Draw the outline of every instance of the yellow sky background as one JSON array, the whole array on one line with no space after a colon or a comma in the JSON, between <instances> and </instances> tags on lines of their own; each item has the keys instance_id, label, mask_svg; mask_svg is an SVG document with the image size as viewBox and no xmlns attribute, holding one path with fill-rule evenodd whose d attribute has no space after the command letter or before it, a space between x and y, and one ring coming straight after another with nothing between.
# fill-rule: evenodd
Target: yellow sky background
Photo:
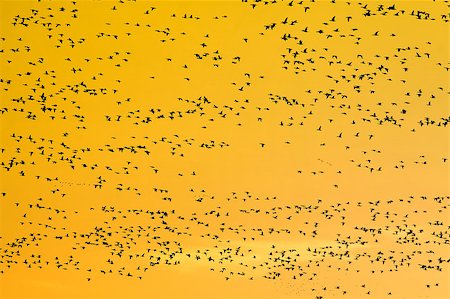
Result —
<instances>
[{"instance_id":1,"label":"yellow sky background","mask_svg":"<svg viewBox=\"0 0 450 299\"><path fill-rule=\"evenodd\" d=\"M0 160L0 298L437 298L449 298L449 149L448 2L444 1L301 1L0 1Z\"/></svg>"}]
</instances>

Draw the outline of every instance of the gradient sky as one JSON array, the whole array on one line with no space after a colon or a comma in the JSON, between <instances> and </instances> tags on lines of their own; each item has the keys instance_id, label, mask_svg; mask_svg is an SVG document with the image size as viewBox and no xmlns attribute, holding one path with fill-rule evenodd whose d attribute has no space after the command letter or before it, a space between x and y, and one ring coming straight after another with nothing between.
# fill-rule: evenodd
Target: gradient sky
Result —
<instances>
[{"instance_id":1,"label":"gradient sky","mask_svg":"<svg viewBox=\"0 0 450 299\"><path fill-rule=\"evenodd\" d=\"M252 1L1 1L0 6L0 238L0 298L443 298L450 298L449 203L449 52L448 1Z\"/></svg>"}]
</instances>

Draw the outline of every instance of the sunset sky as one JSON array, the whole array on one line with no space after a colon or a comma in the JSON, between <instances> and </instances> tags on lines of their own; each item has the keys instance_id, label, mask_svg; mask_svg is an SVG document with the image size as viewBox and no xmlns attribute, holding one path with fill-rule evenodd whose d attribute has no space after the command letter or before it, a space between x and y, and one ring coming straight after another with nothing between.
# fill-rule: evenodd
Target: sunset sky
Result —
<instances>
[{"instance_id":1,"label":"sunset sky","mask_svg":"<svg viewBox=\"0 0 450 299\"><path fill-rule=\"evenodd\" d=\"M0 298L352 298L450 298L449 81L449 1L254 1L44 1L0 0Z\"/></svg>"}]
</instances>

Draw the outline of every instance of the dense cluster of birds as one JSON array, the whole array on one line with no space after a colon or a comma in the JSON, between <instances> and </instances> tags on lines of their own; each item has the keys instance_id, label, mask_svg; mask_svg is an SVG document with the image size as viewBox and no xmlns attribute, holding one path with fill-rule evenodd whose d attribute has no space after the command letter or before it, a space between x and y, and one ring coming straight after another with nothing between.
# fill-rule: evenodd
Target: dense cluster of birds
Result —
<instances>
[{"instance_id":1,"label":"dense cluster of birds","mask_svg":"<svg viewBox=\"0 0 450 299\"><path fill-rule=\"evenodd\" d=\"M121 276L144 281L149 272L157 272L163 267L194 267L206 264L211 274L229 280L273 281L283 296L310 298L445 298L449 296L450 228L448 208L450 204L448 148L450 116L448 112L448 53L445 42L450 18L448 1L394 2L247 0L223 3L151 3L123 0L100 2L62 2L42 1L0 4L6 7L0 30L0 118L1 125L0 188L0 279L20 269L53 269L75 272L87 283L94 284L100 275Z\"/></svg>"}]
</instances>

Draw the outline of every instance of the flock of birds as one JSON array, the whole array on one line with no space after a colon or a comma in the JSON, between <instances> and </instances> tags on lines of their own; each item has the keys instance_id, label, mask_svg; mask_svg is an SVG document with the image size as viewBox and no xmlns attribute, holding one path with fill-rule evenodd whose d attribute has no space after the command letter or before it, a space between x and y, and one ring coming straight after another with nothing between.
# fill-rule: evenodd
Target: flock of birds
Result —
<instances>
[{"instance_id":1,"label":"flock of birds","mask_svg":"<svg viewBox=\"0 0 450 299\"><path fill-rule=\"evenodd\" d=\"M80 288L95 284L105 276L123 289L131 281L143 281L169 268L192 269L192 278L221 277L220 289L208 297L242 297L241 289L229 290L232 281L244 286L248 297L261 298L251 290L270 285L267 295L271 298L448 298L450 294L449 152L448 25L448 1L403 2L290 0L209 2L152 2L120 1L67 1L1 2L0 57L0 120L1 124L0 173L0 297L25 296L10 281L33 279L54 280L54 273L74 273ZM34 286L36 294L46 295L42 288ZM174 296L166 285L166 297ZM190 297L199 297L194 288Z\"/></svg>"}]
</instances>

